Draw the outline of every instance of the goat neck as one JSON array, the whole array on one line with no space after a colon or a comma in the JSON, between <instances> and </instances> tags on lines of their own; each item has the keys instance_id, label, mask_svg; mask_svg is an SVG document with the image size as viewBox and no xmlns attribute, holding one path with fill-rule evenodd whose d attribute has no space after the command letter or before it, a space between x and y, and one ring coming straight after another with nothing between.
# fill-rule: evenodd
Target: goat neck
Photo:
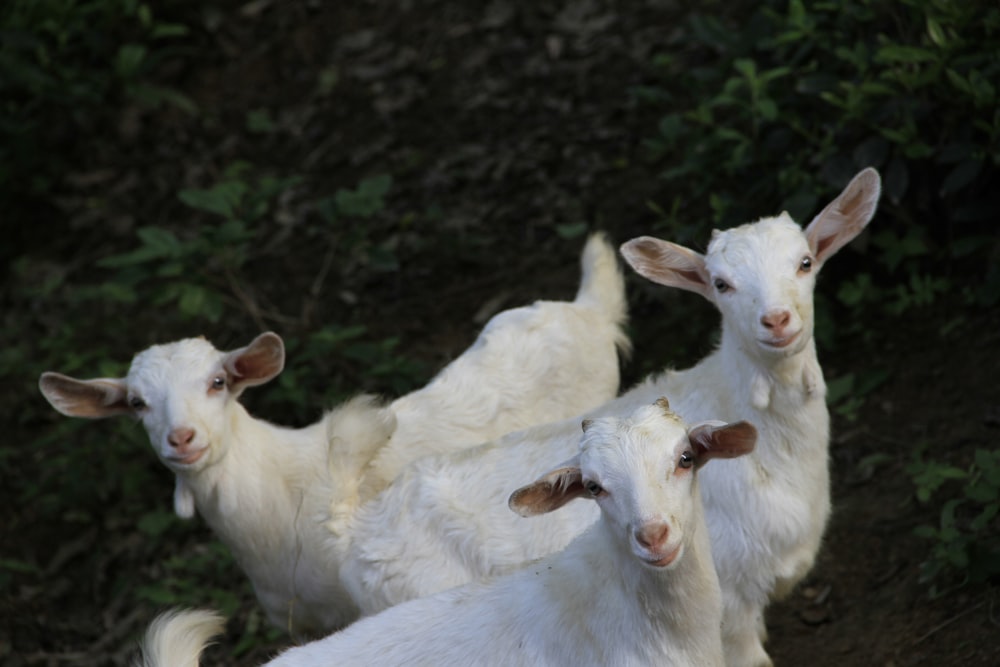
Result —
<instances>
[{"instance_id":1,"label":"goat neck","mask_svg":"<svg viewBox=\"0 0 1000 667\"><path fill-rule=\"evenodd\" d=\"M794 351L789 354L762 354L757 351L754 343L747 343L736 330L724 320L722 324L720 346L713 356L720 367L729 375L735 374L731 384L750 388L751 405L758 410L767 411L776 398L800 403L825 397L826 387L816 351L815 340L810 336Z\"/></svg>"},{"instance_id":2,"label":"goat neck","mask_svg":"<svg viewBox=\"0 0 1000 667\"><path fill-rule=\"evenodd\" d=\"M606 656L609 664L625 661L631 664L681 664L722 665L717 623L722 614L719 582L712 561L709 537L700 503L695 503L683 540L683 555L671 568L656 568L640 563L611 522L599 520L564 551L562 555L576 554L581 563L567 567L568 574L576 573L572 585L578 588L582 585L578 572L587 570L594 587L586 604L607 607L605 612L590 613L589 617L603 626L597 635L607 638L608 626L621 626L611 634L620 635L624 642L609 642L627 653L635 646L635 636L662 636L663 641L644 647L654 653L641 656ZM668 655L656 655L656 646L670 646ZM621 612L634 609L633 614Z\"/></svg>"}]
</instances>

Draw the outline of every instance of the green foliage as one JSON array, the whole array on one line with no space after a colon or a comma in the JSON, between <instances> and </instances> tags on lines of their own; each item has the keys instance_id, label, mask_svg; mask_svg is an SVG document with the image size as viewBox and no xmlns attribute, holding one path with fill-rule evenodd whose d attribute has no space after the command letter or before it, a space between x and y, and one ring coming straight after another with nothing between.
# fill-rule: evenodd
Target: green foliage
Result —
<instances>
[{"instance_id":1,"label":"green foliage","mask_svg":"<svg viewBox=\"0 0 1000 667\"><path fill-rule=\"evenodd\" d=\"M171 55L189 31L186 25L161 18L180 4L179 0L153 5L137 0L9 0L0 6L0 135L0 196L45 194L66 167L68 156L61 148L67 135L94 130L107 105L116 100L130 101L148 108L166 103L194 113L194 103L175 90L154 82L159 65Z\"/></svg>"},{"instance_id":2,"label":"green foliage","mask_svg":"<svg viewBox=\"0 0 1000 667\"><path fill-rule=\"evenodd\" d=\"M162 571L156 580L136 587L134 593L137 602L147 602L159 607L186 605L199 605L218 609L228 616L235 613L239 604L239 598L236 592L220 587L204 587L201 582L208 581L225 581L232 578L229 573L236 568L230 552L218 542L209 542L185 553L168 557L161 564ZM249 587L249 582L243 581L243 587Z\"/></svg>"},{"instance_id":3,"label":"green foliage","mask_svg":"<svg viewBox=\"0 0 1000 667\"><path fill-rule=\"evenodd\" d=\"M138 246L128 251L105 257L97 264L114 272L110 279L92 289L93 298L169 307L185 320L217 322L235 305L256 313L260 309L246 286L254 283L250 270L276 260L279 250L265 235L273 231L264 218L274 214L278 200L287 197L302 182L302 178L261 175L249 163L237 162L224 169L219 181L207 188L182 190L178 196L185 205L203 214L205 222L183 230L174 226L142 227L137 230ZM326 385L329 400L338 399L361 388L323 381L322 372L333 359L360 368L369 383L393 394L403 394L424 379L427 369L398 352L398 338L367 339L368 329L359 325L329 324L304 330L292 326L283 331L291 358L295 359L280 377L279 388L268 401L305 419L321 406L309 398L316 383ZM354 189L339 188L333 196L320 199L313 205L328 232L342 242L342 254L376 272L398 271L399 263L390 242L375 240L371 226L359 223L382 213L392 180L387 174L364 179Z\"/></svg>"},{"instance_id":4,"label":"green foliage","mask_svg":"<svg viewBox=\"0 0 1000 667\"><path fill-rule=\"evenodd\" d=\"M840 291L845 306L897 314L931 304L956 285L949 276L931 273L942 266L978 267L976 283L962 294L970 303L993 305L1000 297L1000 243L992 225L1000 209L1000 195L992 185L1000 174L1000 108L996 86L1000 78L1000 6L920 0L892 3L864 0L813 3L773 0L760 3L714 3L702 13L692 13L667 55L653 61L665 81L658 96L643 88L639 98L669 109L646 144L651 160L661 165L669 200L654 204L662 231L679 241L704 238L708 227L744 223L762 211L784 209L803 222L859 169L873 165L882 172L885 197L867 251L878 263L856 273L855 284Z\"/></svg>"},{"instance_id":5,"label":"green foliage","mask_svg":"<svg viewBox=\"0 0 1000 667\"><path fill-rule=\"evenodd\" d=\"M882 368L857 373L851 372L827 381L826 401L833 409L835 413L852 422L857 420L859 413L865 402L865 397L876 389L888 379L890 373Z\"/></svg>"},{"instance_id":6,"label":"green foliage","mask_svg":"<svg viewBox=\"0 0 1000 667\"><path fill-rule=\"evenodd\" d=\"M391 176L385 174L362 180L355 190L340 189L331 200L324 200L320 204L327 222L331 223L340 217L351 217L370 218L384 208L386 195L392 183Z\"/></svg>"},{"instance_id":7,"label":"green foliage","mask_svg":"<svg viewBox=\"0 0 1000 667\"><path fill-rule=\"evenodd\" d=\"M400 265L394 246L396 240L391 236L383 238L375 234L379 229L360 221L370 220L384 209L386 196L392 186L392 177L386 173L361 180L355 189L338 189L333 196L323 198L316 202L316 209L327 228L342 228L340 236L342 243L348 248L353 261L378 272L394 272L399 270Z\"/></svg>"},{"instance_id":8,"label":"green foliage","mask_svg":"<svg viewBox=\"0 0 1000 667\"><path fill-rule=\"evenodd\" d=\"M0 558L0 593L6 594L11 586L15 574L26 575L24 574L36 575L40 575L41 571L36 564L12 558Z\"/></svg>"},{"instance_id":9,"label":"green foliage","mask_svg":"<svg viewBox=\"0 0 1000 667\"><path fill-rule=\"evenodd\" d=\"M135 303L140 293L150 294L149 302L156 306L175 306L182 317L189 319L203 318L216 323L223 314L226 295L221 288L229 288L238 297L244 266L255 257L255 241L259 241L254 225L272 208L273 199L299 182L298 178L276 178L268 176L252 176L250 164L239 162L227 167L219 182L207 189L190 189L179 192L180 200L192 208L209 214L210 222L197 227L192 234L183 237L168 227L144 227L137 230L139 246L130 251L105 257L98 264L102 267L116 270L115 277L93 292L95 297Z\"/></svg>"},{"instance_id":10,"label":"green foliage","mask_svg":"<svg viewBox=\"0 0 1000 667\"><path fill-rule=\"evenodd\" d=\"M977 449L973 463L964 468L924 458L922 447L906 469L913 481L917 498L922 503L929 503L936 495L948 492L941 506L938 525L920 525L914 533L931 542L931 552L921 567L921 581L930 584L931 595L935 597L947 591L941 586L958 581L958 585L983 583L1000 574L1000 523L997 518L1000 507L1000 449Z\"/></svg>"},{"instance_id":11,"label":"green foliage","mask_svg":"<svg viewBox=\"0 0 1000 667\"><path fill-rule=\"evenodd\" d=\"M395 337L373 340L368 328L362 325L329 324L308 332L304 337L285 337L290 356L296 360L294 365L288 365L277 379L277 389L267 395L266 403L286 413L294 414L300 421L315 418L318 409L353 394L376 387L389 395L401 395L415 388L427 379L428 371L425 365L409 357L398 349L399 340ZM329 382L318 370L327 366L331 359L358 368L358 381L363 374L365 384L352 386L345 383ZM325 387L323 400L317 401L315 386Z\"/></svg>"},{"instance_id":12,"label":"green foliage","mask_svg":"<svg viewBox=\"0 0 1000 667\"><path fill-rule=\"evenodd\" d=\"M276 131L274 121L271 117L270 112L266 109L255 109L247 112L246 119L246 127L249 132L260 134L266 134Z\"/></svg>"},{"instance_id":13,"label":"green foliage","mask_svg":"<svg viewBox=\"0 0 1000 667\"><path fill-rule=\"evenodd\" d=\"M556 232L561 238L569 240L580 238L587 232L588 228L587 223L570 223L558 225L556 227Z\"/></svg>"}]
</instances>

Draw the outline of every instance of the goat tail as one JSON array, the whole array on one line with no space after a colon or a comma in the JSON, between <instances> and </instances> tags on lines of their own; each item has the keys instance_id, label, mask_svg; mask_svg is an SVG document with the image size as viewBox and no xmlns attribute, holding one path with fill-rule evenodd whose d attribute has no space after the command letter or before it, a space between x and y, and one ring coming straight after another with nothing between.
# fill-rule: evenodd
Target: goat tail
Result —
<instances>
[{"instance_id":1,"label":"goat tail","mask_svg":"<svg viewBox=\"0 0 1000 667\"><path fill-rule=\"evenodd\" d=\"M143 640L141 657L134 663L132 667L198 667L200 655L211 639L223 632L225 619L215 611L199 610L183 610L175 609L160 614L150 625Z\"/></svg>"},{"instance_id":2,"label":"goat tail","mask_svg":"<svg viewBox=\"0 0 1000 667\"><path fill-rule=\"evenodd\" d=\"M627 300L625 290L625 279L615 251L606 234L601 231L591 234L583 250L580 261L582 274L580 285L575 301L579 303L589 304L605 313L608 319L618 327L620 332L615 342L621 352L627 354L631 347L627 336L622 330L627 318Z\"/></svg>"}]
</instances>

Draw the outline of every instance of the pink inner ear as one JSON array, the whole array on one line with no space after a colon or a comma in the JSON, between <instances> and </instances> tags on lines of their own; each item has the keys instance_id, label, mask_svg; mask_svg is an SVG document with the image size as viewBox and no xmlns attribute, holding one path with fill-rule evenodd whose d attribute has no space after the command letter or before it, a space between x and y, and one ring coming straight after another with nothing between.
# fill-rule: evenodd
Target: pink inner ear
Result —
<instances>
[{"instance_id":1,"label":"pink inner ear","mask_svg":"<svg viewBox=\"0 0 1000 667\"><path fill-rule=\"evenodd\" d=\"M667 286L688 290L700 294L709 300L713 300L712 292L708 284L703 256L687 248L651 237L643 236L627 242L622 246L622 253L627 262L641 275L654 282Z\"/></svg>"},{"instance_id":2,"label":"pink inner ear","mask_svg":"<svg viewBox=\"0 0 1000 667\"><path fill-rule=\"evenodd\" d=\"M270 374L275 361L275 355L271 347L261 348L255 347L249 352L238 358L236 366L239 372L245 376L258 377L264 375Z\"/></svg>"},{"instance_id":3,"label":"pink inner ear","mask_svg":"<svg viewBox=\"0 0 1000 667\"><path fill-rule=\"evenodd\" d=\"M863 209L867 196L865 189L858 185L855 190L850 193L852 196L844 199L839 202L838 211L845 217L849 219L859 219L863 214Z\"/></svg>"},{"instance_id":4,"label":"pink inner ear","mask_svg":"<svg viewBox=\"0 0 1000 667\"><path fill-rule=\"evenodd\" d=\"M675 269L675 272L679 275L693 283L699 283L703 285L708 285L701 274L694 270Z\"/></svg>"},{"instance_id":5,"label":"pink inner ear","mask_svg":"<svg viewBox=\"0 0 1000 667\"><path fill-rule=\"evenodd\" d=\"M244 381L248 384L259 384L269 380L281 372L284 362L284 349L280 338L273 334L262 334L245 348L229 353L224 362L224 368L232 374L237 381Z\"/></svg>"},{"instance_id":6,"label":"pink inner ear","mask_svg":"<svg viewBox=\"0 0 1000 667\"><path fill-rule=\"evenodd\" d=\"M535 482L517 490L510 496L508 504L511 509L524 517L535 516L553 511L561 507L571 500L586 494L582 481L582 474L578 468L562 468L549 474Z\"/></svg>"},{"instance_id":7,"label":"pink inner ear","mask_svg":"<svg viewBox=\"0 0 1000 667\"><path fill-rule=\"evenodd\" d=\"M881 190L880 178L874 169L869 168L864 170L854 177L841 194L819 213L806 230L811 248L819 261L823 262L858 235L868 223L874 213Z\"/></svg>"},{"instance_id":8,"label":"pink inner ear","mask_svg":"<svg viewBox=\"0 0 1000 667\"><path fill-rule=\"evenodd\" d=\"M256 365L254 362L254 358L249 355L243 355L235 359L231 365L231 372L239 378L243 378L255 375Z\"/></svg>"},{"instance_id":9,"label":"pink inner ear","mask_svg":"<svg viewBox=\"0 0 1000 667\"><path fill-rule=\"evenodd\" d=\"M815 241L815 247L813 250L814 255L818 258L824 257L827 249L831 246L836 237L835 233L834 235L830 235L819 238Z\"/></svg>"},{"instance_id":10,"label":"pink inner ear","mask_svg":"<svg viewBox=\"0 0 1000 667\"><path fill-rule=\"evenodd\" d=\"M44 395L56 409L68 416L88 418L104 418L131 412L126 403L127 393L123 380L106 378L90 380L79 380L56 373L44 373L39 383Z\"/></svg>"},{"instance_id":11,"label":"pink inner ear","mask_svg":"<svg viewBox=\"0 0 1000 667\"><path fill-rule=\"evenodd\" d=\"M235 357L229 356L223 362L223 368L231 377L231 379L237 381L245 377L245 371L242 357Z\"/></svg>"},{"instance_id":12,"label":"pink inner ear","mask_svg":"<svg viewBox=\"0 0 1000 667\"><path fill-rule=\"evenodd\" d=\"M748 454L753 450L757 439L757 430L750 422L741 421L736 423L719 426L704 425L696 427L690 432L689 437L692 445L695 449L697 461L699 467L712 458L734 458Z\"/></svg>"}]
</instances>

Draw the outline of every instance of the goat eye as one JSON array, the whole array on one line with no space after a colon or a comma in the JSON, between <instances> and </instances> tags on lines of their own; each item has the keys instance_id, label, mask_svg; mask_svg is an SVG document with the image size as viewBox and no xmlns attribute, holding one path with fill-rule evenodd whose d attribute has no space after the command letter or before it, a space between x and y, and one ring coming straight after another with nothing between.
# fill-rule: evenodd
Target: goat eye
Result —
<instances>
[{"instance_id":1,"label":"goat eye","mask_svg":"<svg viewBox=\"0 0 1000 667\"><path fill-rule=\"evenodd\" d=\"M585 482L585 487L590 494L596 498L604 492L603 488L595 482L591 481Z\"/></svg>"},{"instance_id":2,"label":"goat eye","mask_svg":"<svg viewBox=\"0 0 1000 667\"><path fill-rule=\"evenodd\" d=\"M813 265L813 261L811 257L807 256L801 260L799 271L801 273L809 273L811 270Z\"/></svg>"},{"instance_id":3,"label":"goat eye","mask_svg":"<svg viewBox=\"0 0 1000 667\"><path fill-rule=\"evenodd\" d=\"M215 377L212 381L211 385L211 389L216 390L220 390L226 387L226 381L225 377L220 375Z\"/></svg>"},{"instance_id":4,"label":"goat eye","mask_svg":"<svg viewBox=\"0 0 1000 667\"><path fill-rule=\"evenodd\" d=\"M691 468L694 464L695 459L692 451L689 450L682 453L678 461L678 467L687 469Z\"/></svg>"},{"instance_id":5,"label":"goat eye","mask_svg":"<svg viewBox=\"0 0 1000 667\"><path fill-rule=\"evenodd\" d=\"M716 278L714 281L714 285L717 291L721 293L727 291L730 287L725 281L720 278Z\"/></svg>"},{"instance_id":6,"label":"goat eye","mask_svg":"<svg viewBox=\"0 0 1000 667\"><path fill-rule=\"evenodd\" d=\"M129 404L130 408L137 411L142 409L146 407L146 403L141 398L137 397L133 397L129 399Z\"/></svg>"}]
</instances>

